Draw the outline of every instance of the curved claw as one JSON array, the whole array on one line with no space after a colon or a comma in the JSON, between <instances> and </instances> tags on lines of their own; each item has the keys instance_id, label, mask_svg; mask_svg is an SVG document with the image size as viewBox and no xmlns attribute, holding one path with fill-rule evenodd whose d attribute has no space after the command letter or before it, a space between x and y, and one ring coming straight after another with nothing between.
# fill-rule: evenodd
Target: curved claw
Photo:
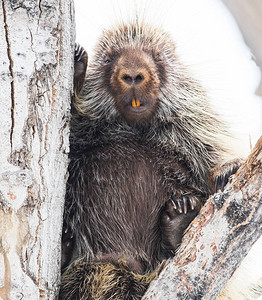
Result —
<instances>
[{"instance_id":1,"label":"curved claw","mask_svg":"<svg viewBox=\"0 0 262 300\"><path fill-rule=\"evenodd\" d=\"M80 61L85 52L84 48L79 55L78 59L76 60L79 61Z\"/></svg>"},{"instance_id":2,"label":"curved claw","mask_svg":"<svg viewBox=\"0 0 262 300\"><path fill-rule=\"evenodd\" d=\"M189 200L190 207L192 211L194 210L196 206L196 202L195 199L190 197Z\"/></svg>"},{"instance_id":3,"label":"curved claw","mask_svg":"<svg viewBox=\"0 0 262 300\"><path fill-rule=\"evenodd\" d=\"M223 192L225 185L226 187L226 185L228 181L229 175L228 177L226 173L224 173L222 177L221 189Z\"/></svg>"},{"instance_id":4,"label":"curved claw","mask_svg":"<svg viewBox=\"0 0 262 300\"><path fill-rule=\"evenodd\" d=\"M177 209L180 214L182 214L183 211L182 208L180 201L177 201L177 204L178 208Z\"/></svg>"},{"instance_id":5,"label":"curved claw","mask_svg":"<svg viewBox=\"0 0 262 300\"><path fill-rule=\"evenodd\" d=\"M231 175L235 174L242 164L243 163L238 163L237 165L231 166L231 167L228 172L224 173L221 175L217 175L215 178L215 192L218 192L219 190L223 191Z\"/></svg>"},{"instance_id":6,"label":"curved claw","mask_svg":"<svg viewBox=\"0 0 262 300\"><path fill-rule=\"evenodd\" d=\"M75 43L75 55L78 55L81 48L80 44L76 42Z\"/></svg>"},{"instance_id":7,"label":"curved claw","mask_svg":"<svg viewBox=\"0 0 262 300\"><path fill-rule=\"evenodd\" d=\"M177 210L177 206L174 200L172 199L171 198L172 205L173 205L175 210Z\"/></svg>"},{"instance_id":8,"label":"curved claw","mask_svg":"<svg viewBox=\"0 0 262 300\"><path fill-rule=\"evenodd\" d=\"M76 43L75 44L75 59L76 61L80 61L83 56L84 55L86 51L85 50L80 44Z\"/></svg>"},{"instance_id":9,"label":"curved claw","mask_svg":"<svg viewBox=\"0 0 262 300\"><path fill-rule=\"evenodd\" d=\"M220 176L218 174L215 178L215 192L217 192L218 191L219 179Z\"/></svg>"},{"instance_id":10,"label":"curved claw","mask_svg":"<svg viewBox=\"0 0 262 300\"><path fill-rule=\"evenodd\" d=\"M234 168L233 165L230 169L229 174L230 177L234 172Z\"/></svg>"},{"instance_id":11,"label":"curved claw","mask_svg":"<svg viewBox=\"0 0 262 300\"><path fill-rule=\"evenodd\" d=\"M172 216L172 212L176 213L177 214L186 214L190 211L191 211L195 210L196 206L196 202L194 198L195 197L182 196L181 199L174 199L176 200L170 199L167 203L167 204L169 208L169 212Z\"/></svg>"},{"instance_id":12,"label":"curved claw","mask_svg":"<svg viewBox=\"0 0 262 300\"><path fill-rule=\"evenodd\" d=\"M187 214L187 198L185 197L181 198L183 199L183 202L184 214Z\"/></svg>"}]
</instances>

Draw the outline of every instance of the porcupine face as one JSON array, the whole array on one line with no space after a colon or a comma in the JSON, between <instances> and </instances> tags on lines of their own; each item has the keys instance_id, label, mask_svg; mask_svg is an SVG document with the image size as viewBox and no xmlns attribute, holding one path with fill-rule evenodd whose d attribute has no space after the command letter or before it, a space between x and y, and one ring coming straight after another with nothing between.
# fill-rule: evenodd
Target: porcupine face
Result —
<instances>
[{"instance_id":1,"label":"porcupine face","mask_svg":"<svg viewBox=\"0 0 262 300\"><path fill-rule=\"evenodd\" d=\"M95 60L95 69L100 73L100 85L106 88L111 97L114 106L119 115L129 123L141 123L148 122L154 115L158 109L159 105L159 97L161 88L167 80L167 71L169 58L165 53L171 54L175 46L170 41L168 35L160 31L148 26L134 24L117 27L118 29L110 30L104 33L102 38L98 44Z\"/></svg>"}]
</instances>

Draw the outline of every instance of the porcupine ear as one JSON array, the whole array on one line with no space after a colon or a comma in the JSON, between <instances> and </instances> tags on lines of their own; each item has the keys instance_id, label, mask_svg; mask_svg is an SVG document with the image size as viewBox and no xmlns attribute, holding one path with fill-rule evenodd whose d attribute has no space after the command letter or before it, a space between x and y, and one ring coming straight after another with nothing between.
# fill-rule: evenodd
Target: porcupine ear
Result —
<instances>
[{"instance_id":1,"label":"porcupine ear","mask_svg":"<svg viewBox=\"0 0 262 300\"><path fill-rule=\"evenodd\" d=\"M79 94L83 86L85 77L88 60L88 56L86 51L85 50L80 44L76 43L75 44L74 63L74 90L76 94Z\"/></svg>"}]
</instances>

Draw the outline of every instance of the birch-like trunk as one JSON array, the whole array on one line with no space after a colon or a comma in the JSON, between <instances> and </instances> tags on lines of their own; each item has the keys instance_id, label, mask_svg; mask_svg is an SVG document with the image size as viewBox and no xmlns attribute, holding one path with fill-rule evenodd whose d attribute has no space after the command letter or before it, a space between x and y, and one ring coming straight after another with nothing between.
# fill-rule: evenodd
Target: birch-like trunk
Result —
<instances>
[{"instance_id":1,"label":"birch-like trunk","mask_svg":"<svg viewBox=\"0 0 262 300\"><path fill-rule=\"evenodd\" d=\"M69 131L70 99L72 88L73 68L74 12L72 1L68 0L48 0L22 1L0 0L0 158L0 299L27 299L54 299L58 292L60 276L60 243L64 196L67 171L69 144L68 139Z\"/></svg>"}]
</instances>

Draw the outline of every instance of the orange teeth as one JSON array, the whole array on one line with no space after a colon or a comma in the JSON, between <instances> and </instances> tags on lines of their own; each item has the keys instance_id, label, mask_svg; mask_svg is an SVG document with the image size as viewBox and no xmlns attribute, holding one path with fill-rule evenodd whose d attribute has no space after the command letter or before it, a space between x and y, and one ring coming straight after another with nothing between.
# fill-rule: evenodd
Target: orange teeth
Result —
<instances>
[{"instance_id":1,"label":"orange teeth","mask_svg":"<svg viewBox=\"0 0 262 300\"><path fill-rule=\"evenodd\" d=\"M136 108L134 107L140 107L141 105L141 103L139 99L137 99L133 98L132 101L132 107Z\"/></svg>"}]
</instances>

